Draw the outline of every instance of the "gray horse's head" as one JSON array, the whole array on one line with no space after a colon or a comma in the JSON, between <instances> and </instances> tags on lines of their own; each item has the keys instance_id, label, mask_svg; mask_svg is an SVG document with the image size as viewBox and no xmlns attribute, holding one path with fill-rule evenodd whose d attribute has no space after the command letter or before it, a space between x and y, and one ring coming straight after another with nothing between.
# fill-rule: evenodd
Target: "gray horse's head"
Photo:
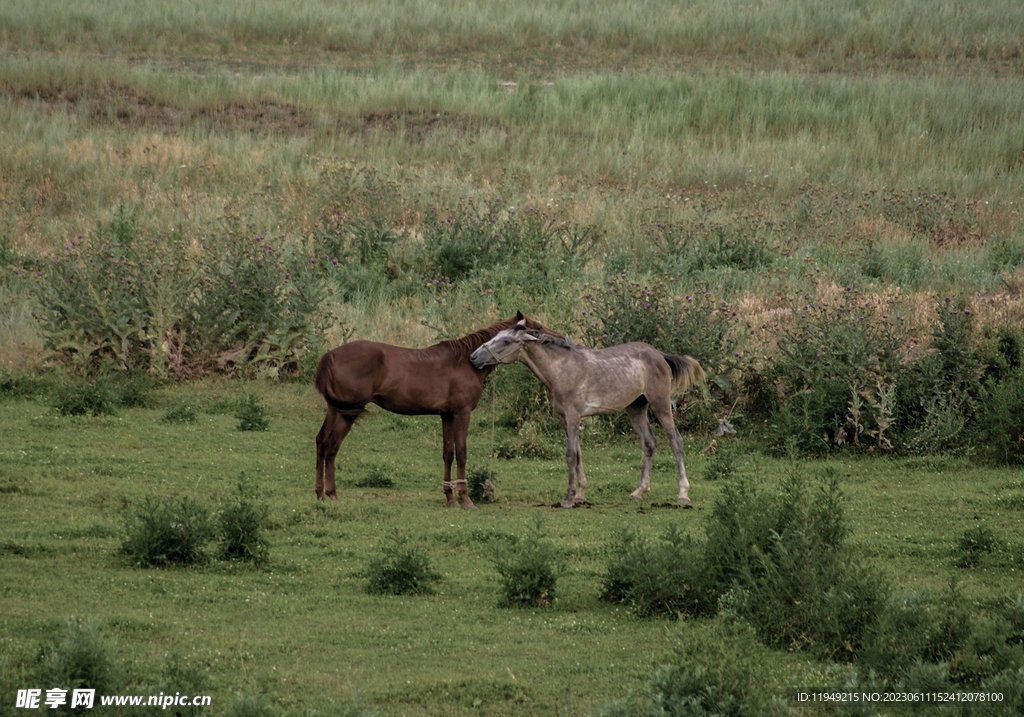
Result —
<instances>
[{"instance_id":1,"label":"gray horse's head","mask_svg":"<svg viewBox=\"0 0 1024 717\"><path fill-rule=\"evenodd\" d=\"M490 340L482 345L470 355L470 362L478 369L499 364L513 363L518 360L520 351L524 342L538 341L538 333L526 326L525 319L508 329L502 330Z\"/></svg>"}]
</instances>

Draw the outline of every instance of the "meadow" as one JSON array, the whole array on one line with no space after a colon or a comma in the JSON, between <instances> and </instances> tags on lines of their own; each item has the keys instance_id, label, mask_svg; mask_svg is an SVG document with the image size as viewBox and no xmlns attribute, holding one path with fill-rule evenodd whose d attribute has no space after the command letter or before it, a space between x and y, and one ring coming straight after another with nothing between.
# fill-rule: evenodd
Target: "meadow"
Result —
<instances>
[{"instance_id":1,"label":"meadow","mask_svg":"<svg viewBox=\"0 0 1024 717\"><path fill-rule=\"evenodd\" d=\"M368 2L74 3L4 1L0 5L0 425L0 605L0 714L15 713L14 693L65 672L72 655L91 659L111 694L189 690L212 695L216 715L629 714L1019 714L1024 700L1021 512L1024 453L1024 83L1024 8L1013 2L658 0L502 3ZM324 411L310 380L319 353L356 337L418 347L462 335L520 310L591 346L638 339L701 359L711 381L678 404L696 510L670 509L672 461L662 438L649 499L631 503L640 454L624 420L590 420L583 439L590 505L570 512L553 508L565 486L562 437L538 383L519 365L493 375L470 432L470 468L493 470L496 500L471 513L441 507L439 420L371 413L343 444L338 502L316 503L312 490L313 441ZM221 520L241 486L263 521L257 561L222 560L210 535L198 565L141 567L125 548L141 514L179 505ZM888 706L799 702L798 693L830 690L999 691L1004 703ZM529 608L502 606L501 561L531 545L555 561L558 589ZM366 570L396 546L411 547L438 578L428 595L369 595ZM264 405L268 430L238 430L237 410Z\"/></svg>"}]
</instances>

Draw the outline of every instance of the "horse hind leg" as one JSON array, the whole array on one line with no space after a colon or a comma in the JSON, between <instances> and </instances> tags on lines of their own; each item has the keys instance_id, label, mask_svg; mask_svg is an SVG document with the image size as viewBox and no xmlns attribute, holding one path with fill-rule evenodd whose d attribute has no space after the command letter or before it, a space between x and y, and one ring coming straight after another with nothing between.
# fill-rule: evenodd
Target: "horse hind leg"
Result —
<instances>
[{"instance_id":1,"label":"horse hind leg","mask_svg":"<svg viewBox=\"0 0 1024 717\"><path fill-rule=\"evenodd\" d=\"M314 489L318 499L323 500L327 498L336 499L335 460L341 444L354 423L362 411L346 414L329 407L323 424L316 438L317 458Z\"/></svg>"},{"instance_id":2,"label":"horse hind leg","mask_svg":"<svg viewBox=\"0 0 1024 717\"><path fill-rule=\"evenodd\" d=\"M654 436L647 418L647 401L640 403L634 403L625 409L639 438L642 454L641 476L637 489L630 494L632 500L640 500L645 493L649 491L653 459L656 444Z\"/></svg>"},{"instance_id":3,"label":"horse hind leg","mask_svg":"<svg viewBox=\"0 0 1024 717\"><path fill-rule=\"evenodd\" d=\"M663 405L656 407L652 406L656 418L668 436L671 448L676 460L679 479L679 491L677 503L684 507L692 507L688 494L689 487L684 462L682 438L675 425L670 401L666 400Z\"/></svg>"}]
</instances>

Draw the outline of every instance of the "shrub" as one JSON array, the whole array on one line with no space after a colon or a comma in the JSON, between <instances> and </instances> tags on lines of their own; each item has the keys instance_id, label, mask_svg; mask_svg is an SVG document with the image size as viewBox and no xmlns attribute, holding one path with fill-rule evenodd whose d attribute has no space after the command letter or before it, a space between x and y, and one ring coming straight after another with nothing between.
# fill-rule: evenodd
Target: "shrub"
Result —
<instances>
[{"instance_id":1,"label":"shrub","mask_svg":"<svg viewBox=\"0 0 1024 717\"><path fill-rule=\"evenodd\" d=\"M248 393L239 401L234 415L238 422L237 427L239 431L264 431L268 429L269 422L266 416L267 410L265 405L259 397L252 393Z\"/></svg>"},{"instance_id":2,"label":"shrub","mask_svg":"<svg viewBox=\"0 0 1024 717\"><path fill-rule=\"evenodd\" d=\"M932 663L950 662L970 636L971 626L960 592L952 585L947 593L939 600L932 599L928 592L924 590L898 592L882 605L875 623L867 633L858 667L862 672L873 671L885 679L896 679L915 663Z\"/></svg>"},{"instance_id":3,"label":"shrub","mask_svg":"<svg viewBox=\"0 0 1024 717\"><path fill-rule=\"evenodd\" d=\"M983 393L981 414L979 420L980 443L987 456L1002 464L1017 465L1024 463L1024 374L1017 370L1004 380L993 380L987 383Z\"/></svg>"},{"instance_id":4,"label":"shrub","mask_svg":"<svg viewBox=\"0 0 1024 717\"><path fill-rule=\"evenodd\" d=\"M208 685L205 671L197 666L193 665L176 653L165 653L161 673L158 682L149 688L148 692L151 696L163 692L166 696L178 693L189 695L200 695L208 692ZM144 708L144 712L153 716L160 715L168 717L196 717L208 709L198 705L161 705Z\"/></svg>"},{"instance_id":5,"label":"shrub","mask_svg":"<svg viewBox=\"0 0 1024 717\"><path fill-rule=\"evenodd\" d=\"M95 379L80 379L69 376L65 378L55 387L51 396L51 404L61 415L70 416L78 416L91 415L95 416L116 414L116 408L114 396L105 382Z\"/></svg>"},{"instance_id":6,"label":"shrub","mask_svg":"<svg viewBox=\"0 0 1024 717\"><path fill-rule=\"evenodd\" d=\"M693 624L680 633L680 639L669 662L652 671L642 692L605 706L595 713L595 717L671 716L678 717L780 717L792 713L786 706L785 700L789 695L772 696L773 688L768 666L774 657L764 647L756 643L749 631L724 628L718 621Z\"/></svg>"},{"instance_id":7,"label":"shrub","mask_svg":"<svg viewBox=\"0 0 1024 717\"><path fill-rule=\"evenodd\" d=\"M733 477L736 473L736 462L734 453L730 450L718 448L708 462L705 471L705 480L723 480Z\"/></svg>"},{"instance_id":8,"label":"shrub","mask_svg":"<svg viewBox=\"0 0 1024 717\"><path fill-rule=\"evenodd\" d=\"M226 713L227 717L277 717L277 712L270 703L265 696L259 694L237 693L234 697L229 708Z\"/></svg>"},{"instance_id":9,"label":"shrub","mask_svg":"<svg viewBox=\"0 0 1024 717\"><path fill-rule=\"evenodd\" d=\"M983 555L993 552L996 548L996 539L994 533L986 525L979 525L962 533L957 541L957 558L956 563L957 567L965 568L976 567L980 562Z\"/></svg>"},{"instance_id":10,"label":"shrub","mask_svg":"<svg viewBox=\"0 0 1024 717\"><path fill-rule=\"evenodd\" d=\"M710 584L701 546L688 537L680 534L675 526L671 524L660 541L647 540L635 532L621 533L609 549L610 557L602 585L601 598L608 601L627 605L634 614L643 617L662 616L674 619L684 616L694 617L714 615L716 608L717 590L715 585Z\"/></svg>"},{"instance_id":11,"label":"shrub","mask_svg":"<svg viewBox=\"0 0 1024 717\"><path fill-rule=\"evenodd\" d=\"M791 446L806 454L819 455L843 446L889 450L893 448L891 429L897 407L894 387L902 372L903 347L906 343L907 329L897 306L891 301L879 305L848 286L836 297L804 295L791 309L789 319L772 326L778 337L777 349L761 372L760 381L780 392L783 399L769 419L769 433L777 449L784 450Z\"/></svg>"},{"instance_id":12,"label":"shrub","mask_svg":"<svg viewBox=\"0 0 1024 717\"><path fill-rule=\"evenodd\" d=\"M127 536L122 545L122 552L136 565L142 567L161 567L173 565L188 565L206 562L205 545L215 536L214 526L209 510L188 497L171 500L160 499L147 496L136 509L127 526Z\"/></svg>"},{"instance_id":13,"label":"shrub","mask_svg":"<svg viewBox=\"0 0 1024 717\"><path fill-rule=\"evenodd\" d=\"M635 341L645 342L667 353L690 355L697 359L709 374L724 376L732 369L737 344L733 329L737 317L725 301L715 300L707 287L697 283L690 292L682 296L675 296L661 277L630 278L626 272L605 279L603 287L585 287L581 320L584 342L596 346L608 346Z\"/></svg>"},{"instance_id":14,"label":"shrub","mask_svg":"<svg viewBox=\"0 0 1024 717\"><path fill-rule=\"evenodd\" d=\"M468 492L471 500L475 503L480 503L493 502L495 499L495 489L492 481L496 479L496 473L490 469L475 469L467 472Z\"/></svg>"},{"instance_id":15,"label":"shrub","mask_svg":"<svg viewBox=\"0 0 1024 717\"><path fill-rule=\"evenodd\" d=\"M221 542L219 556L223 560L250 562L259 565L265 564L269 556L269 545L264 536L268 517L268 508L264 505L258 505L247 497L247 492L255 492L254 488L245 484L244 473L238 480L235 498L224 503L219 518L220 538Z\"/></svg>"},{"instance_id":16,"label":"shrub","mask_svg":"<svg viewBox=\"0 0 1024 717\"><path fill-rule=\"evenodd\" d=\"M432 584L440 580L442 576L431 568L429 558L423 550L407 544L409 540L396 534L392 539L391 544L385 547L382 555L371 560L361 575L367 580L365 590L371 594L410 595L433 593Z\"/></svg>"},{"instance_id":17,"label":"shrub","mask_svg":"<svg viewBox=\"0 0 1024 717\"><path fill-rule=\"evenodd\" d=\"M48 687L58 687L69 690L67 703L59 712L70 713L71 690L78 688L95 689L98 695L115 691L122 681L119 669L111 656L109 647L103 639L98 623L69 618L60 634L43 644L39 652L37 677L42 684Z\"/></svg>"},{"instance_id":18,"label":"shrub","mask_svg":"<svg viewBox=\"0 0 1024 717\"><path fill-rule=\"evenodd\" d=\"M111 361L118 369L187 376L214 368L231 373L246 370L272 375L297 372L303 355L321 339L327 318L320 309L327 292L320 277L336 265L307 257L300 249L284 242L276 247L262 238L219 237L202 243L200 258L190 240L176 232L168 236L142 236L134 210L122 204L108 224L101 224L89 237L73 240L49 263L38 268L31 284L40 307L37 314L47 345L68 363L83 370Z\"/></svg>"},{"instance_id":19,"label":"shrub","mask_svg":"<svg viewBox=\"0 0 1024 717\"><path fill-rule=\"evenodd\" d=\"M395 484L394 480L385 472L379 468L373 468L361 479L356 482L356 487L387 489L393 488Z\"/></svg>"},{"instance_id":20,"label":"shrub","mask_svg":"<svg viewBox=\"0 0 1024 717\"><path fill-rule=\"evenodd\" d=\"M197 420L198 412L191 402L183 398L177 398L166 408L162 417L162 421L168 423L193 423Z\"/></svg>"},{"instance_id":21,"label":"shrub","mask_svg":"<svg viewBox=\"0 0 1024 717\"><path fill-rule=\"evenodd\" d=\"M502 607L550 607L555 599L559 568L554 546L540 534L539 522L533 531L507 545L496 545L492 563L499 575L501 587L501 597L498 604Z\"/></svg>"}]
</instances>

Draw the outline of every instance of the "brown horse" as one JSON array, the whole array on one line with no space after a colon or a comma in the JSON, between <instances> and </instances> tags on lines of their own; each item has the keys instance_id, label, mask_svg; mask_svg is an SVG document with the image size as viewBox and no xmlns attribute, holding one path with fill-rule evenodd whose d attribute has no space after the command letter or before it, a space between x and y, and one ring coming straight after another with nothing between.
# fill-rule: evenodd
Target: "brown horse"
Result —
<instances>
[{"instance_id":1,"label":"brown horse","mask_svg":"<svg viewBox=\"0 0 1024 717\"><path fill-rule=\"evenodd\" d=\"M471 353L502 330L521 322L534 329L543 330L543 326L517 312L516 316L455 340L444 341L424 349L414 349L367 341L357 341L334 348L320 357L315 378L315 386L327 402L327 413L316 439L317 457L314 488L318 499L336 498L335 458L346 435L370 402L392 412L405 415L440 415L443 429L443 490L447 505L456 505L460 499L463 509L476 508L468 494L466 476L466 444L471 412L482 396L484 380L494 367L476 368L468 360ZM457 478L453 487L451 472L453 457L457 464Z\"/></svg>"}]
</instances>

